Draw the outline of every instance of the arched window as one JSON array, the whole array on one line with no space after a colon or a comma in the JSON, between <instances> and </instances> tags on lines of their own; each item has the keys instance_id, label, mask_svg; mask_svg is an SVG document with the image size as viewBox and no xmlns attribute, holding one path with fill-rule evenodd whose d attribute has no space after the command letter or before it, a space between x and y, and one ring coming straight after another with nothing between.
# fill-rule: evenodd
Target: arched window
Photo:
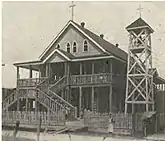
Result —
<instances>
[{"instance_id":1,"label":"arched window","mask_svg":"<svg viewBox=\"0 0 165 141\"><path fill-rule=\"evenodd\" d=\"M59 49L60 47L59 43L56 47Z\"/></svg>"},{"instance_id":2,"label":"arched window","mask_svg":"<svg viewBox=\"0 0 165 141\"><path fill-rule=\"evenodd\" d=\"M71 53L70 52L70 43L67 43L67 52Z\"/></svg>"},{"instance_id":3,"label":"arched window","mask_svg":"<svg viewBox=\"0 0 165 141\"><path fill-rule=\"evenodd\" d=\"M83 44L84 48L84 52L87 52L88 50L88 43L86 39L84 42L84 46Z\"/></svg>"},{"instance_id":4,"label":"arched window","mask_svg":"<svg viewBox=\"0 0 165 141\"><path fill-rule=\"evenodd\" d=\"M73 51L74 53L77 52L77 45L75 41L73 44Z\"/></svg>"}]
</instances>

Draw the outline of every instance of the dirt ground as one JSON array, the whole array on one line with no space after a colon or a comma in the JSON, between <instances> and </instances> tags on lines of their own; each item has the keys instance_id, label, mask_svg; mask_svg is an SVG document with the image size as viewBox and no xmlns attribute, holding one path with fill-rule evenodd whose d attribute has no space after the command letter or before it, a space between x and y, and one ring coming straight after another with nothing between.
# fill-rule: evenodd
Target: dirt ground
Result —
<instances>
[{"instance_id":1,"label":"dirt ground","mask_svg":"<svg viewBox=\"0 0 165 141\"><path fill-rule=\"evenodd\" d=\"M12 137L2 136L2 141L13 141ZM17 141L35 141L35 140L23 138L16 138Z\"/></svg>"}]
</instances>

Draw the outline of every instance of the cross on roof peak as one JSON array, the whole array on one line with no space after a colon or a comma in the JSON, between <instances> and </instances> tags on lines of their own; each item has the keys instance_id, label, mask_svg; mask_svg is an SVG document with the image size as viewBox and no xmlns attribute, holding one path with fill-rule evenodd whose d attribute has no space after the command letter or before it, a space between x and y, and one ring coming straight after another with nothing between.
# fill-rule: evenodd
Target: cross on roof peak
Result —
<instances>
[{"instance_id":1,"label":"cross on roof peak","mask_svg":"<svg viewBox=\"0 0 165 141\"><path fill-rule=\"evenodd\" d=\"M74 8L76 5L75 6L74 1L72 1L72 4L68 7L72 9L72 17L71 18L73 22L74 19Z\"/></svg>"},{"instance_id":2,"label":"cross on roof peak","mask_svg":"<svg viewBox=\"0 0 165 141\"><path fill-rule=\"evenodd\" d=\"M142 9L141 5L140 3L139 8L136 9L139 11L139 17L141 18L143 7Z\"/></svg>"}]
</instances>

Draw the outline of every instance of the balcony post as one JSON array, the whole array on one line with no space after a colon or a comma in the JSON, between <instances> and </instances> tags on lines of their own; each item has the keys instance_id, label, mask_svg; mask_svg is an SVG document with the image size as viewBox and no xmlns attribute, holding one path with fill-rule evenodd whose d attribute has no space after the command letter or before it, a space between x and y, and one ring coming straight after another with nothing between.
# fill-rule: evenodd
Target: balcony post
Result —
<instances>
[{"instance_id":1,"label":"balcony post","mask_svg":"<svg viewBox=\"0 0 165 141\"><path fill-rule=\"evenodd\" d=\"M79 113L81 113L82 107L82 87L79 87ZM80 62L80 75L82 75L82 62ZM80 114L79 116L81 116Z\"/></svg>"},{"instance_id":2,"label":"balcony post","mask_svg":"<svg viewBox=\"0 0 165 141\"><path fill-rule=\"evenodd\" d=\"M39 78L41 78L41 64L39 67Z\"/></svg>"},{"instance_id":3,"label":"balcony post","mask_svg":"<svg viewBox=\"0 0 165 141\"><path fill-rule=\"evenodd\" d=\"M79 87L79 113L81 113L82 107L82 87ZM79 116L81 116L80 114Z\"/></svg>"},{"instance_id":4,"label":"balcony post","mask_svg":"<svg viewBox=\"0 0 165 141\"><path fill-rule=\"evenodd\" d=\"M20 79L19 68L17 65L17 79Z\"/></svg>"},{"instance_id":5,"label":"balcony post","mask_svg":"<svg viewBox=\"0 0 165 141\"><path fill-rule=\"evenodd\" d=\"M91 108L93 112L94 110L94 87L92 85L92 90L91 101L92 99L91 104Z\"/></svg>"},{"instance_id":6,"label":"balcony post","mask_svg":"<svg viewBox=\"0 0 165 141\"><path fill-rule=\"evenodd\" d=\"M29 78L32 78L32 68L30 64L29 69Z\"/></svg>"},{"instance_id":7,"label":"balcony post","mask_svg":"<svg viewBox=\"0 0 165 141\"><path fill-rule=\"evenodd\" d=\"M92 111L94 110L94 87L92 85L92 90L91 101L91 105L92 103L91 107ZM92 74L94 74L94 63L92 61ZM92 81L93 83L93 80Z\"/></svg>"},{"instance_id":8,"label":"balcony post","mask_svg":"<svg viewBox=\"0 0 165 141\"><path fill-rule=\"evenodd\" d=\"M26 96L26 110L25 108L26 112L27 112L29 108L29 105L28 96Z\"/></svg>"},{"instance_id":9,"label":"balcony post","mask_svg":"<svg viewBox=\"0 0 165 141\"><path fill-rule=\"evenodd\" d=\"M17 111L20 111L20 99L18 97L17 102Z\"/></svg>"},{"instance_id":10,"label":"balcony post","mask_svg":"<svg viewBox=\"0 0 165 141\"><path fill-rule=\"evenodd\" d=\"M112 75L113 68L112 67L112 59L110 62L110 67L111 81L112 82L111 84L110 82L109 91L109 113L113 112L112 111L112 93L113 95L112 91L112 84L113 83L112 80L113 76Z\"/></svg>"},{"instance_id":11,"label":"balcony post","mask_svg":"<svg viewBox=\"0 0 165 141\"><path fill-rule=\"evenodd\" d=\"M71 89L70 84L71 86L71 80L70 82L71 78L70 65L71 65L70 62L66 62L66 63L65 67L66 65L65 69L66 71L65 72L67 76L67 86L68 84L67 91L67 100L70 102Z\"/></svg>"}]
</instances>

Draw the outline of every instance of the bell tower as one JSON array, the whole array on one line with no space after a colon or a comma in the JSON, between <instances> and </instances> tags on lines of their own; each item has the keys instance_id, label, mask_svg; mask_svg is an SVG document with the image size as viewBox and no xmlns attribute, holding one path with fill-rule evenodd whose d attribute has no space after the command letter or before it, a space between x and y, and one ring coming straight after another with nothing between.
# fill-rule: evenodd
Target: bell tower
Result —
<instances>
[{"instance_id":1,"label":"bell tower","mask_svg":"<svg viewBox=\"0 0 165 141\"><path fill-rule=\"evenodd\" d=\"M127 25L126 29L129 33L129 43L128 54L127 75L126 93L125 102L125 113L130 112L130 111L134 112L135 108L137 105L143 107L143 112L146 111L154 111L154 104L153 75L152 61L151 42L151 34L155 31L140 17L134 22L128 26Z\"/></svg>"}]
</instances>

